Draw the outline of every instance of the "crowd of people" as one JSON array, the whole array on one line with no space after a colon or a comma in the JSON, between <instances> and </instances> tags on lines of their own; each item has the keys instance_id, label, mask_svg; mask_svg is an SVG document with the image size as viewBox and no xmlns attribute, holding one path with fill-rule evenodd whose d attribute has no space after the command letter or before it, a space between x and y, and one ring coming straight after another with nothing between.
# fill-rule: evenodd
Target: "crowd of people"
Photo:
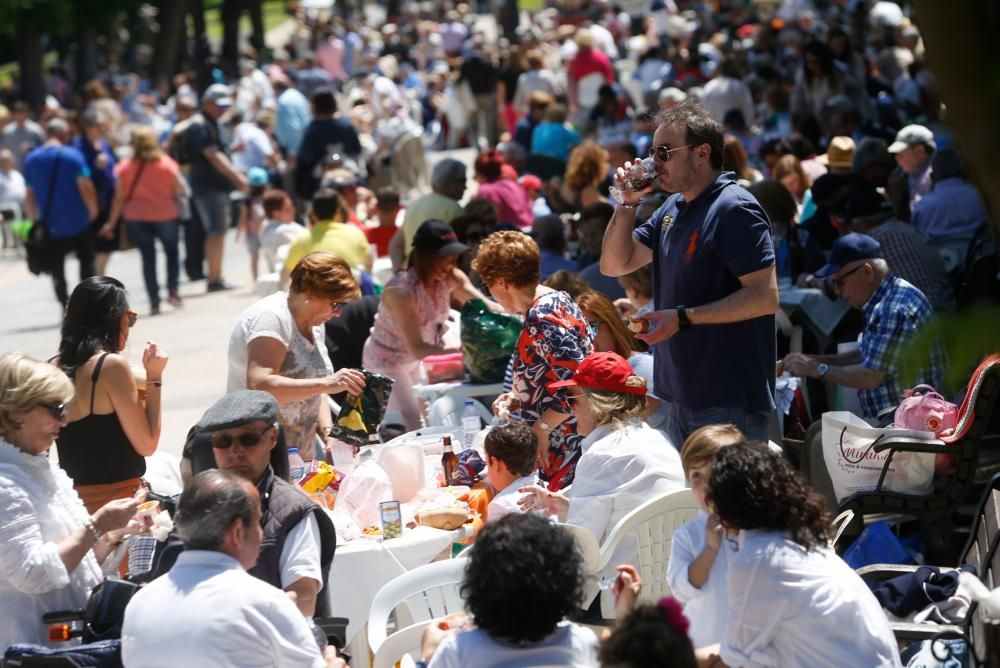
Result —
<instances>
[{"instance_id":1,"label":"crowd of people","mask_svg":"<svg viewBox=\"0 0 1000 668\"><path fill-rule=\"evenodd\" d=\"M449 313L473 301L521 322L483 447L489 505L460 588L470 616L464 623L427 627L420 658L428 666L554 665L605 666L901 666L899 649L876 597L832 549L830 477L820 470L805 481L773 443L776 382L783 374L850 390L865 421L885 426L908 388L924 382L946 392L941 342L914 376L904 372L904 353L937 316L972 300L963 262L946 268L939 251L991 234L987 214L950 135L913 11L907 2L793 0L758 4L688 1L568 2L523 16L514 39L497 38L469 5L404 3L404 16L379 25L301 10L285 48L246 55L237 72L217 71L201 90L192 71L165 86L109 72L79 88L57 87L38 111L13 98L0 107L0 204L6 250L21 252L13 224L24 217L45 230L39 252L64 312L59 348L47 362L10 352L0 359L0 589L13 603L0 617L0 645L48 641L40 618L48 611L80 607L105 575L135 575L149 520L137 515L148 458L158 450L167 354L147 341L138 369L122 353L140 310L113 274L128 243L139 248L148 314L182 308L181 270L210 293L232 289L222 265L227 237L243 238L258 299L237 318L228 337L226 394L206 410L184 447L170 564L129 603L121 632L124 665L343 665L335 651L315 644L311 618L324 612L337 539L330 517L290 483L289 451L309 465L338 448L329 396L361 395L372 372L394 380L383 426L409 432L423 425L429 408L413 389L426 380L423 359L462 351ZM584 563L566 523L604 540L625 515L651 499L689 487L701 512L674 535L667 580L674 597L639 606L638 544L623 540L602 579L612 583L618 621L602 638L580 624L598 616L601 595L584 601ZM833 331L792 351L781 326L782 291L812 288L854 309ZM70 252L79 259L80 281L71 291L63 267ZM166 292L161 290L156 262L166 255ZM813 392L814 416L830 407Z\"/></svg>"}]
</instances>

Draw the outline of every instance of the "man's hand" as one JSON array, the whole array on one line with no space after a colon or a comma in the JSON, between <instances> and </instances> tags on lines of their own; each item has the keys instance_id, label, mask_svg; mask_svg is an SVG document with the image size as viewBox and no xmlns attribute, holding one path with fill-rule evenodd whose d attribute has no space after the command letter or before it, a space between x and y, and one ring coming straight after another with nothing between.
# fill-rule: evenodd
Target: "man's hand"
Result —
<instances>
[{"instance_id":1,"label":"man's hand","mask_svg":"<svg viewBox=\"0 0 1000 668\"><path fill-rule=\"evenodd\" d=\"M327 668L348 668L348 663L338 655L336 648L332 646L327 646L323 653L323 657L326 662Z\"/></svg>"},{"instance_id":2,"label":"man's hand","mask_svg":"<svg viewBox=\"0 0 1000 668\"><path fill-rule=\"evenodd\" d=\"M644 194L652 191L652 183L644 189L636 191L627 189L625 185L626 176L631 170L639 168L639 162L626 161L623 166L617 169L614 176L614 185L622 194L622 204L631 207L638 206Z\"/></svg>"},{"instance_id":3,"label":"man's hand","mask_svg":"<svg viewBox=\"0 0 1000 668\"><path fill-rule=\"evenodd\" d=\"M676 309L667 309L667 310L648 312L642 317L649 321L649 329L646 333L636 334L636 338L650 345L656 344L667 340L679 331L679 322Z\"/></svg>"},{"instance_id":4,"label":"man's hand","mask_svg":"<svg viewBox=\"0 0 1000 668\"><path fill-rule=\"evenodd\" d=\"M783 360L783 364L784 370L794 375L801 377L815 377L818 363L815 359L801 353L788 353Z\"/></svg>"},{"instance_id":5,"label":"man's hand","mask_svg":"<svg viewBox=\"0 0 1000 668\"><path fill-rule=\"evenodd\" d=\"M499 395L492 404L492 412L498 417L502 419L508 418L510 413L520 408L520 401L516 394L510 392Z\"/></svg>"}]
</instances>

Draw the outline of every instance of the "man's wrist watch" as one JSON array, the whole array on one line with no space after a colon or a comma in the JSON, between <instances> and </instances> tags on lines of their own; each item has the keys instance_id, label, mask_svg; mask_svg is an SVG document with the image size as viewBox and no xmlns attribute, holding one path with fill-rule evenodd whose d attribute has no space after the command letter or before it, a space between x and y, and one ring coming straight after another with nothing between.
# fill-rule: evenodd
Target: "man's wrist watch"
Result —
<instances>
[{"instance_id":1,"label":"man's wrist watch","mask_svg":"<svg viewBox=\"0 0 1000 668\"><path fill-rule=\"evenodd\" d=\"M826 363L819 363L816 368L816 373L818 378L823 379L829 371L829 365Z\"/></svg>"},{"instance_id":2,"label":"man's wrist watch","mask_svg":"<svg viewBox=\"0 0 1000 668\"><path fill-rule=\"evenodd\" d=\"M681 305L676 307L676 310L678 318L678 324L679 330L685 330L691 327L693 324L687 315L685 306Z\"/></svg>"}]
</instances>

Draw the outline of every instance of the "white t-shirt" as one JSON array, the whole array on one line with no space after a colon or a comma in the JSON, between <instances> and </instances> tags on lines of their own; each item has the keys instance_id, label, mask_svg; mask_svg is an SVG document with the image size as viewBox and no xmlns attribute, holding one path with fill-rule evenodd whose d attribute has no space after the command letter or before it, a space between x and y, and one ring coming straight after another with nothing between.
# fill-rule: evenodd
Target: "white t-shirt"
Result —
<instances>
[{"instance_id":1,"label":"white t-shirt","mask_svg":"<svg viewBox=\"0 0 1000 668\"><path fill-rule=\"evenodd\" d=\"M242 148L232 154L234 166L240 171L245 172L254 167L265 167L268 159L273 153L273 146L266 132L254 123L250 122L245 122L240 124L235 128L232 139L234 144L241 144Z\"/></svg>"},{"instance_id":2,"label":"white t-shirt","mask_svg":"<svg viewBox=\"0 0 1000 668\"><path fill-rule=\"evenodd\" d=\"M746 668L770 666L809 666L813 668L836 668L847 666L881 668L901 666L897 645L885 613L866 584L844 561L828 548L805 549L777 531L740 531L738 550L728 564L729 610L721 657L726 664Z\"/></svg>"},{"instance_id":3,"label":"white t-shirt","mask_svg":"<svg viewBox=\"0 0 1000 668\"><path fill-rule=\"evenodd\" d=\"M169 668L177 666L211 666L215 668L262 668L298 666L319 668L326 665L314 637L301 613L284 592L248 574L236 560L222 552L193 550L182 552L172 570L144 587L132 598L126 610L122 632L122 660L130 668Z\"/></svg>"},{"instance_id":4,"label":"white t-shirt","mask_svg":"<svg viewBox=\"0 0 1000 668\"><path fill-rule=\"evenodd\" d=\"M496 668L500 666L545 665L585 668L598 666L596 652L598 639L592 630L563 620L549 637L537 644L525 647L514 647L497 642L481 629L471 629L452 634L442 640L427 668Z\"/></svg>"},{"instance_id":5,"label":"white t-shirt","mask_svg":"<svg viewBox=\"0 0 1000 668\"><path fill-rule=\"evenodd\" d=\"M720 548L710 570L708 579L700 589L693 586L689 581L688 572L689 567L705 548L705 530L708 514L702 510L697 516L680 527L673 535L667 577L671 592L684 606L685 614L690 621L689 635L695 647L703 647L721 643L725 636L725 626L729 603L727 585L727 565L735 551L734 541L723 537Z\"/></svg>"},{"instance_id":6,"label":"white t-shirt","mask_svg":"<svg viewBox=\"0 0 1000 668\"><path fill-rule=\"evenodd\" d=\"M259 238L261 245L261 252L268 270L280 272L288 253L288 249L291 244L304 230L303 226L295 222L285 223L266 218L259 234Z\"/></svg>"},{"instance_id":7,"label":"white t-shirt","mask_svg":"<svg viewBox=\"0 0 1000 668\"><path fill-rule=\"evenodd\" d=\"M322 584L321 549L321 540L317 521L313 512L309 514L290 530L285 539L279 559L279 567L281 587L285 589L298 580L304 578L310 578Z\"/></svg>"},{"instance_id":8,"label":"white t-shirt","mask_svg":"<svg viewBox=\"0 0 1000 668\"><path fill-rule=\"evenodd\" d=\"M308 341L299 331L288 308L286 292L278 292L261 299L246 309L239 318L230 336L228 356L229 366L227 393L247 388L248 344L256 338L267 337L280 341L289 351L277 373L288 378L317 378L334 373L325 342L325 329L321 326L312 327L313 342ZM304 452L314 447L317 420L324 396L318 395L312 398L278 405L288 448L297 447Z\"/></svg>"},{"instance_id":9,"label":"white t-shirt","mask_svg":"<svg viewBox=\"0 0 1000 668\"><path fill-rule=\"evenodd\" d=\"M538 480L537 474L533 472L527 476L516 479L508 487L497 493L488 505L487 514L487 521L494 521L508 514L523 512L518 504L524 494L517 491L522 487L537 484Z\"/></svg>"}]
</instances>

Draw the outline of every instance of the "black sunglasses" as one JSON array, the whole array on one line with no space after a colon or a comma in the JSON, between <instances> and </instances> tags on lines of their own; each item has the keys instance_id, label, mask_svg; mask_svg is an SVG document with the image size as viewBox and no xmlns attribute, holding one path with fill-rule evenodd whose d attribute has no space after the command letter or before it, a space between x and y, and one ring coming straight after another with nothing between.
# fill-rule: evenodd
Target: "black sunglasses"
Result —
<instances>
[{"instance_id":1,"label":"black sunglasses","mask_svg":"<svg viewBox=\"0 0 1000 668\"><path fill-rule=\"evenodd\" d=\"M838 288L843 288L847 277L863 268L867 264L862 264L844 274L838 278L833 278L832 283Z\"/></svg>"},{"instance_id":2,"label":"black sunglasses","mask_svg":"<svg viewBox=\"0 0 1000 668\"><path fill-rule=\"evenodd\" d=\"M212 447L216 449L229 449L237 440L241 446L249 448L258 445L265 434L276 426L271 424L258 434L248 433L239 434L236 438L230 434L213 434L212 439Z\"/></svg>"},{"instance_id":3,"label":"black sunglasses","mask_svg":"<svg viewBox=\"0 0 1000 668\"><path fill-rule=\"evenodd\" d=\"M568 403L574 404L578 401L582 399L586 396L583 392L575 394L569 395L568 394L567 399Z\"/></svg>"},{"instance_id":4,"label":"black sunglasses","mask_svg":"<svg viewBox=\"0 0 1000 668\"><path fill-rule=\"evenodd\" d=\"M68 409L64 403L54 404L39 403L38 406L47 410L56 421L62 421L67 417Z\"/></svg>"},{"instance_id":5,"label":"black sunglasses","mask_svg":"<svg viewBox=\"0 0 1000 668\"><path fill-rule=\"evenodd\" d=\"M690 144L672 149L669 145L651 146L648 150L649 157L654 157L662 162L668 162L673 152L681 150L685 148L691 148L696 145Z\"/></svg>"}]
</instances>

